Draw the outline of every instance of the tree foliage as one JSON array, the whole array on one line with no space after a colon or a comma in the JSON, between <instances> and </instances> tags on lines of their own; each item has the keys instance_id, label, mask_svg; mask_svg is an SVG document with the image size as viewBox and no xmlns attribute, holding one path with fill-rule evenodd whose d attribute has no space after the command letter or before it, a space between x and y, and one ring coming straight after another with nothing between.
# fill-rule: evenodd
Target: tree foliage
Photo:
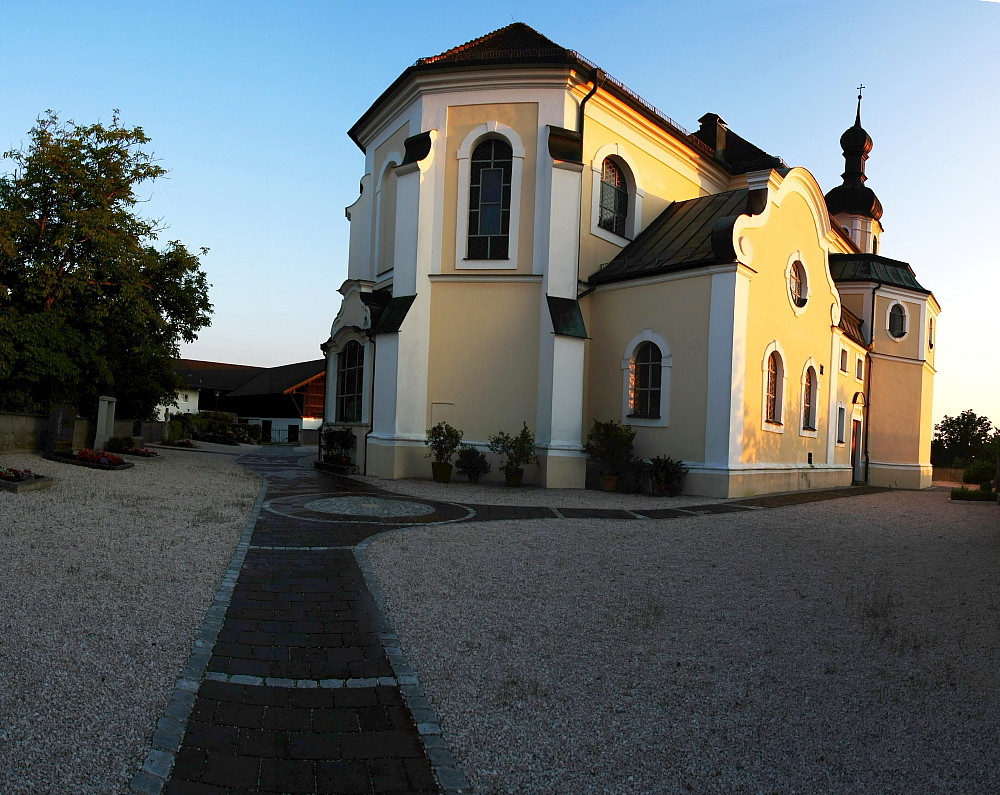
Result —
<instances>
[{"instance_id":1,"label":"tree foliage","mask_svg":"<svg viewBox=\"0 0 1000 795\"><path fill-rule=\"evenodd\" d=\"M958 463L966 463L973 459L1000 452L1000 434L988 417L976 415L971 409L964 411L956 417L946 416L935 426L935 433L932 445L932 462L939 465Z\"/></svg>"},{"instance_id":2,"label":"tree foliage","mask_svg":"<svg viewBox=\"0 0 1000 795\"><path fill-rule=\"evenodd\" d=\"M144 419L156 405L171 398L177 386L169 364L179 353L179 342L193 342L199 330L209 324L208 285L198 257L177 240L156 248L158 226L138 214L139 188L167 173L145 149L150 140L140 127L123 127L116 111L110 124L77 125L50 111L38 119L26 145L2 156L13 163L12 173L0 175L0 408L43 412L51 402L68 402L86 414L94 411L100 393L118 397L118 415Z\"/></svg>"}]
</instances>

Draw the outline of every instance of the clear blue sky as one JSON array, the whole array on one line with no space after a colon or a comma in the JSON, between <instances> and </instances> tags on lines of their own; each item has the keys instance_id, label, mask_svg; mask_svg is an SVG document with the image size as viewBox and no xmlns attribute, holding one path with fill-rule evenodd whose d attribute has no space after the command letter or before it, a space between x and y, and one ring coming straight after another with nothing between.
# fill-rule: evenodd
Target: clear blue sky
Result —
<instances>
[{"instance_id":1,"label":"clear blue sky","mask_svg":"<svg viewBox=\"0 0 1000 795\"><path fill-rule=\"evenodd\" d=\"M1000 258L994 245L1000 178L1000 104L997 100L1000 3L981 0L851 0L835 3L818 0L664 0L597 5L513 0L494 13L475 3L181 1L7 3L0 38L6 69L0 97L0 149L18 148L39 114L49 108L81 123L108 120L118 107L124 124L143 126L170 177L153 185L143 214L164 220L163 238L212 249L204 261L215 309L213 324L183 356L266 366L320 357L345 277L348 227L343 208L354 202L365 161L345 132L390 82L418 57L432 55L514 21L524 21L560 44L583 54L691 130L704 112L718 112L736 132L791 164L810 169L825 191L839 183L843 166L838 137L853 121L855 85L866 84L863 123L875 142L867 174L885 209L883 254L908 261L942 305L934 419L970 408L1000 423L1000 335L997 330Z\"/></svg>"}]
</instances>

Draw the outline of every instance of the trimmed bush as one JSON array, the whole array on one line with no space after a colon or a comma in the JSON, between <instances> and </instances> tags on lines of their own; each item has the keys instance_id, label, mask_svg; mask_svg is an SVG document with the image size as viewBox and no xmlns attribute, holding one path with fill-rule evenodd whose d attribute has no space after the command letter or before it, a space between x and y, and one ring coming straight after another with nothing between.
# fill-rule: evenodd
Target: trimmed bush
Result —
<instances>
[{"instance_id":1,"label":"trimmed bush","mask_svg":"<svg viewBox=\"0 0 1000 795\"><path fill-rule=\"evenodd\" d=\"M963 488L953 488L951 491L951 499L958 501L996 501L996 493L990 490L981 490L975 491Z\"/></svg>"}]
</instances>

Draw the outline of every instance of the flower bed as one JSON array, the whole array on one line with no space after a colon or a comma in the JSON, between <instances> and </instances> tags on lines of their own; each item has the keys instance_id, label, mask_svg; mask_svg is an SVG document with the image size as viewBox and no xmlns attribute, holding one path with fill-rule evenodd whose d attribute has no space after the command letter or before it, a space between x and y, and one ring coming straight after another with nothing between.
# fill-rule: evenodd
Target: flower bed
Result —
<instances>
[{"instance_id":1,"label":"flower bed","mask_svg":"<svg viewBox=\"0 0 1000 795\"><path fill-rule=\"evenodd\" d=\"M43 489L50 487L53 482L52 478L34 473L31 469L20 470L12 468L0 467L0 490L18 493Z\"/></svg>"},{"instance_id":2,"label":"flower bed","mask_svg":"<svg viewBox=\"0 0 1000 795\"><path fill-rule=\"evenodd\" d=\"M102 450L81 449L75 452L57 452L44 455L46 459L90 468L108 470L120 470L134 467L133 463L125 461L118 455Z\"/></svg>"}]
</instances>

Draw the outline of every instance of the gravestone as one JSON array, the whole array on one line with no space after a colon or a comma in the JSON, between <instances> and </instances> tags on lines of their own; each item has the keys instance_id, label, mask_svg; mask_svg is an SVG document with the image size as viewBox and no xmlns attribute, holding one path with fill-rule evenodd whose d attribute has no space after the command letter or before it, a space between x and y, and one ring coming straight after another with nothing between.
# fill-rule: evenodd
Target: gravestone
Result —
<instances>
[{"instance_id":1,"label":"gravestone","mask_svg":"<svg viewBox=\"0 0 1000 795\"><path fill-rule=\"evenodd\" d=\"M114 435L115 410L116 398L109 396L100 396L99 401L97 424L95 435L94 446L94 450L103 449L109 438Z\"/></svg>"},{"instance_id":2,"label":"gravestone","mask_svg":"<svg viewBox=\"0 0 1000 795\"><path fill-rule=\"evenodd\" d=\"M73 448L73 441L76 418L76 411L74 407L63 404L51 406L47 427L45 453L66 452L71 452Z\"/></svg>"}]
</instances>

